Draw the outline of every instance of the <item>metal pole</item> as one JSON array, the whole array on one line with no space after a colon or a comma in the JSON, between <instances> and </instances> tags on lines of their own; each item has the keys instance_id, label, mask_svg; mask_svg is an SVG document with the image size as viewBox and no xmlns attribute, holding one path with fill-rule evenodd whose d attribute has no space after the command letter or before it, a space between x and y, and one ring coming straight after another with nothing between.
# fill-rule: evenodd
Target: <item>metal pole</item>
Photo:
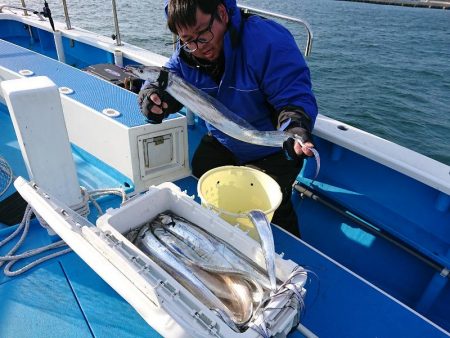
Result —
<instances>
[{"instance_id":1,"label":"metal pole","mask_svg":"<svg viewBox=\"0 0 450 338\"><path fill-rule=\"evenodd\" d=\"M32 45L34 43L34 39L31 26L29 25L27 25L27 28L29 32ZM26 5L24 0L21 0L22 7L24 8L24 16L29 16L28 11L26 9Z\"/></svg>"},{"instance_id":2,"label":"metal pole","mask_svg":"<svg viewBox=\"0 0 450 338\"><path fill-rule=\"evenodd\" d=\"M26 8L26 5L24 0L21 0L22 7L25 8ZM24 16L28 16L29 15L26 9L24 9Z\"/></svg>"},{"instance_id":3,"label":"metal pole","mask_svg":"<svg viewBox=\"0 0 450 338\"><path fill-rule=\"evenodd\" d=\"M64 12L66 24L66 28L69 30L72 29L70 20L68 10L67 4L66 0L62 0L62 1Z\"/></svg>"},{"instance_id":4,"label":"metal pole","mask_svg":"<svg viewBox=\"0 0 450 338\"><path fill-rule=\"evenodd\" d=\"M177 50L176 49L177 36L176 34L172 34L173 47L173 51Z\"/></svg>"},{"instance_id":5,"label":"metal pole","mask_svg":"<svg viewBox=\"0 0 450 338\"><path fill-rule=\"evenodd\" d=\"M309 23L303 20L293 17L273 12L262 10L244 5L238 4L238 7L246 13L251 13L266 16L272 17L293 22L302 25L306 29L307 35L307 39L305 49L305 53L304 51L305 56L309 56L311 54L313 39L313 33Z\"/></svg>"},{"instance_id":6,"label":"metal pole","mask_svg":"<svg viewBox=\"0 0 450 338\"><path fill-rule=\"evenodd\" d=\"M116 40L116 44L117 46L121 46L122 45L121 40L119 28L118 18L117 16L116 1L114 0L112 0L113 14L114 23L115 29L115 34L113 38Z\"/></svg>"}]
</instances>

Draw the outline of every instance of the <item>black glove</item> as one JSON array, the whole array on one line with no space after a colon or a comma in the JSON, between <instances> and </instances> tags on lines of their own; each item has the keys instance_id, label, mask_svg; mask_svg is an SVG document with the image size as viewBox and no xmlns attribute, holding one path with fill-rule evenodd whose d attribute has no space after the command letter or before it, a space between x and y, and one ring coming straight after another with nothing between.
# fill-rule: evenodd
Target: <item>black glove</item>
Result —
<instances>
[{"instance_id":1,"label":"black glove","mask_svg":"<svg viewBox=\"0 0 450 338\"><path fill-rule=\"evenodd\" d=\"M138 78L130 77L126 77L124 81L124 88L137 94L140 90L144 82L144 80Z\"/></svg>"},{"instance_id":2,"label":"black glove","mask_svg":"<svg viewBox=\"0 0 450 338\"><path fill-rule=\"evenodd\" d=\"M283 149L287 158L294 161L299 165L306 155L304 154L299 155L294 151L295 139L292 137L286 140L283 144ZM300 127L290 127L292 128L287 128L286 132L291 133L293 136L296 135L300 137L303 143L312 142L311 133L307 129Z\"/></svg>"},{"instance_id":3,"label":"black glove","mask_svg":"<svg viewBox=\"0 0 450 338\"><path fill-rule=\"evenodd\" d=\"M138 97L138 103L140 107L142 113L150 122L158 124L162 122L165 117L178 111L182 108L182 105L170 95L166 92L160 89L157 82L145 85L140 91ZM157 114L152 112L151 110L154 106L158 106L150 99L150 96L155 93L158 95L161 101L161 105L159 107L163 110L163 114ZM163 103L167 103L167 108L163 108Z\"/></svg>"}]
</instances>

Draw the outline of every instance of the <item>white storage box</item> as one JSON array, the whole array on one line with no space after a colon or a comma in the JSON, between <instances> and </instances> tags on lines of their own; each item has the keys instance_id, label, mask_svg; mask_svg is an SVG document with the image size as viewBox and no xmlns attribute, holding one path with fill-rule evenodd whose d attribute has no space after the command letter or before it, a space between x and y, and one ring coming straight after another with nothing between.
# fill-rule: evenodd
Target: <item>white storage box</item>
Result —
<instances>
[{"instance_id":1,"label":"white storage box","mask_svg":"<svg viewBox=\"0 0 450 338\"><path fill-rule=\"evenodd\" d=\"M232 337L255 338L261 336L254 329L248 329L242 333L235 332L229 327L213 312L197 299L173 278L122 235L146 223L162 212L169 210L206 230L216 236L223 239L264 268L265 262L260 245L239 229L231 226L211 211L202 207L173 184L167 183L152 187L145 194L135 197L120 208L108 210L106 214L98 219L96 226L51 198L35 186L19 178L15 184L20 193L47 222L72 248L81 258L138 311L141 316L156 330L165 337ZM274 315L270 323L270 332L275 336L284 337L291 329L299 312L287 307ZM277 279L285 281L296 266L295 262L276 256ZM303 279L306 283L306 272Z\"/></svg>"},{"instance_id":2,"label":"white storage box","mask_svg":"<svg viewBox=\"0 0 450 338\"><path fill-rule=\"evenodd\" d=\"M98 111L76 100L69 95L61 95L61 101L66 127L70 142L76 145L126 176L133 182L136 194L145 191L151 185L183 178L190 175L188 145L188 137L186 117L180 113L174 114L160 124L151 124L144 121L139 125L128 124L119 122L114 116L114 111L106 107L103 111ZM0 80L17 79L24 77L17 73L0 66ZM129 115L133 113L132 109L117 113ZM0 89L0 102L5 103L2 92ZM122 91L118 86L115 90Z\"/></svg>"}]
</instances>

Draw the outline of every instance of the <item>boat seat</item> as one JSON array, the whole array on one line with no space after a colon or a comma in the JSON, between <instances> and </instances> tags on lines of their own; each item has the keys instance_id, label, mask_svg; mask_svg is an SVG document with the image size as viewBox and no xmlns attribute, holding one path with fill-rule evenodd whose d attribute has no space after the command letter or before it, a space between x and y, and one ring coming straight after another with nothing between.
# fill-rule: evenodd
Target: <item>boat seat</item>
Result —
<instances>
[{"instance_id":1,"label":"boat seat","mask_svg":"<svg viewBox=\"0 0 450 338\"><path fill-rule=\"evenodd\" d=\"M147 124L147 122L140 112L137 102L137 95L131 92L93 75L58 61L0 39L0 81L3 73L7 72L13 77L18 78L23 76L18 73L22 70L31 70L35 76L47 76L59 87L67 87L73 90L73 93L68 95L73 99L91 108L96 111L101 112L107 108L111 108L121 113L119 117L113 117L116 121L129 127L133 127Z\"/></svg>"}]
</instances>

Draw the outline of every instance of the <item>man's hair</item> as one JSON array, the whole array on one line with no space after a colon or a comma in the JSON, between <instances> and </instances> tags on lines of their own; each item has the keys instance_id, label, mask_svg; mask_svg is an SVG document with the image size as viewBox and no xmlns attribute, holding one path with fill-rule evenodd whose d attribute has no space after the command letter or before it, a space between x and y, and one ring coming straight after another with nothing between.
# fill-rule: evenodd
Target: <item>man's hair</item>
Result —
<instances>
[{"instance_id":1,"label":"man's hair","mask_svg":"<svg viewBox=\"0 0 450 338\"><path fill-rule=\"evenodd\" d=\"M221 0L170 0L168 6L168 18L167 23L169 28L172 33L177 34L178 28L183 27L190 27L196 25L196 16L197 8L206 14L211 14L215 13L216 9L222 2Z\"/></svg>"}]
</instances>

